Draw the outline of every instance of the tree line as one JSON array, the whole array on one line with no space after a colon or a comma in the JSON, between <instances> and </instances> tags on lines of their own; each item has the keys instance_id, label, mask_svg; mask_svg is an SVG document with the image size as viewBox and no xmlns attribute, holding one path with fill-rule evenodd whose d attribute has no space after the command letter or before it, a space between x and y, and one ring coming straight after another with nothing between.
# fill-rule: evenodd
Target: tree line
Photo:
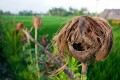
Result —
<instances>
[{"instance_id":1,"label":"tree line","mask_svg":"<svg viewBox=\"0 0 120 80\"><path fill-rule=\"evenodd\" d=\"M73 8L70 7L68 11L66 9L62 8L53 8L48 11L48 15L54 16L52 15L59 16L64 16L77 15L82 15L89 14L89 10L88 12L87 8L81 8L80 10Z\"/></svg>"},{"instance_id":2,"label":"tree line","mask_svg":"<svg viewBox=\"0 0 120 80\"><path fill-rule=\"evenodd\" d=\"M57 8L55 7L53 8L48 10L48 12L43 14L43 13L37 13L32 11L33 10L28 11L28 10L19 11L18 14L16 14L17 15L26 16L37 15L41 15L42 14L42 15L55 16L66 16L79 15L87 15L91 14L88 10L87 8L82 8L79 10L71 7L67 10L63 8L59 7L61 8ZM10 11L4 12L1 10L0 11L0 15L15 15L15 14L12 13Z\"/></svg>"},{"instance_id":3,"label":"tree line","mask_svg":"<svg viewBox=\"0 0 120 80\"><path fill-rule=\"evenodd\" d=\"M0 15L14 15L9 11L5 11L5 12L1 10L0 11Z\"/></svg>"}]
</instances>

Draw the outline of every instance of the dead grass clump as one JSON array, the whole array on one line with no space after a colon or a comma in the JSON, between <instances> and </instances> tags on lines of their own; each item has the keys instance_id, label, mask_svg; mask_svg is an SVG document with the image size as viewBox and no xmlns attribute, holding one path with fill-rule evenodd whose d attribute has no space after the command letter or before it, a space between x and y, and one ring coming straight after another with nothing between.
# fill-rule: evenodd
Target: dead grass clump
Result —
<instances>
[{"instance_id":1,"label":"dead grass clump","mask_svg":"<svg viewBox=\"0 0 120 80\"><path fill-rule=\"evenodd\" d=\"M33 19L33 24L35 28L39 28L37 27L41 26L42 22L41 18L39 16L35 16Z\"/></svg>"},{"instance_id":2,"label":"dead grass clump","mask_svg":"<svg viewBox=\"0 0 120 80\"><path fill-rule=\"evenodd\" d=\"M54 38L53 38L56 42L57 49L60 56L63 56L66 50L70 52L74 58L82 62L86 62L92 59L99 60L104 60L108 55L110 51L113 44L113 36L112 31L110 26L105 20L100 18L96 18L85 16L80 16L76 17L71 20L58 32Z\"/></svg>"},{"instance_id":3,"label":"dead grass clump","mask_svg":"<svg viewBox=\"0 0 120 80\"><path fill-rule=\"evenodd\" d=\"M23 29L25 29L23 24L21 23L17 23L16 30L16 32L18 32Z\"/></svg>"},{"instance_id":4,"label":"dead grass clump","mask_svg":"<svg viewBox=\"0 0 120 80\"><path fill-rule=\"evenodd\" d=\"M16 34L20 34L21 36L21 42L23 45L27 42L27 38L26 35L21 31L26 28L24 26L22 23L17 23L16 30Z\"/></svg>"}]
</instances>

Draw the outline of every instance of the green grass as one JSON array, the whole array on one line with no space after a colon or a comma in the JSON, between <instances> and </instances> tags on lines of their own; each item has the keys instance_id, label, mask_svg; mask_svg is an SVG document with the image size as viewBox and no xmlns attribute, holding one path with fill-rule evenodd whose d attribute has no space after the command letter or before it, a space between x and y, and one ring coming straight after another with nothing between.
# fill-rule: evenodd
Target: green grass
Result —
<instances>
[{"instance_id":1,"label":"green grass","mask_svg":"<svg viewBox=\"0 0 120 80\"><path fill-rule=\"evenodd\" d=\"M37 36L42 35L49 34L48 37L49 40L52 39L53 35L54 34L59 30L62 25L63 27L63 23L64 25L68 20L72 18L73 17L59 17L53 16L47 17L49 16L45 16L41 17L42 19L42 25L41 29L39 29L38 33L40 34ZM20 22L24 24L24 26L28 28L29 30L31 26L32 28L32 20L33 16L2 16L0 20L1 22L2 20L3 26L9 26L10 25L11 27L11 24L15 26L16 26L17 22Z\"/></svg>"},{"instance_id":2,"label":"green grass","mask_svg":"<svg viewBox=\"0 0 120 80\"><path fill-rule=\"evenodd\" d=\"M89 79L87 80L119 80L120 78L120 61L119 63L120 59L120 26L112 26L114 38L114 45L110 53L110 54L105 61L101 62L100 61L95 63L94 65L89 65L88 74L87 78ZM38 30L38 36L41 37L43 35L48 34L48 40L51 40L54 35L68 20L72 18L73 17L61 17L49 16L51 17L46 16L42 16L42 28ZM13 26L15 27L17 22L22 22L25 26L25 28L26 26L29 30L32 25L32 16L1 16L0 19L0 24L1 22L2 26L0 26L0 32L4 27L9 26L9 27Z\"/></svg>"}]
</instances>

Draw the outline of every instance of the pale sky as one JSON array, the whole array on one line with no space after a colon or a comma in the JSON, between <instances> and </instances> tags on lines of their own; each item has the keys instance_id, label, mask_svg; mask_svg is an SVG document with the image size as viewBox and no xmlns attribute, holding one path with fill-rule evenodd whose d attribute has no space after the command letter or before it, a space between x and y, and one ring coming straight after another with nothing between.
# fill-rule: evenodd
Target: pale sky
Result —
<instances>
[{"instance_id":1,"label":"pale sky","mask_svg":"<svg viewBox=\"0 0 120 80\"><path fill-rule=\"evenodd\" d=\"M0 0L0 10L7 11L9 11L13 13L18 13L19 11L26 10L32 10L34 12L41 12L45 13L46 12L53 7L60 7L64 8L68 10L69 8L70 7L78 9L81 9L82 7L86 8L91 12L98 12L98 13L103 11L105 9L120 9L120 0Z\"/></svg>"}]
</instances>

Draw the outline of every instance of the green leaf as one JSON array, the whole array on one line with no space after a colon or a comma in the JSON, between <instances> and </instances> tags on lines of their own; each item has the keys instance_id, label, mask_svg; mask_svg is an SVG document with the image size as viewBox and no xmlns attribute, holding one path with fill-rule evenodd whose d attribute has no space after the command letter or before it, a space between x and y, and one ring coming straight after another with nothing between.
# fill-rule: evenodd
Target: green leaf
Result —
<instances>
[{"instance_id":1,"label":"green leaf","mask_svg":"<svg viewBox=\"0 0 120 80\"><path fill-rule=\"evenodd\" d=\"M39 58L41 62L45 56L45 54L41 54L41 55Z\"/></svg>"}]
</instances>

